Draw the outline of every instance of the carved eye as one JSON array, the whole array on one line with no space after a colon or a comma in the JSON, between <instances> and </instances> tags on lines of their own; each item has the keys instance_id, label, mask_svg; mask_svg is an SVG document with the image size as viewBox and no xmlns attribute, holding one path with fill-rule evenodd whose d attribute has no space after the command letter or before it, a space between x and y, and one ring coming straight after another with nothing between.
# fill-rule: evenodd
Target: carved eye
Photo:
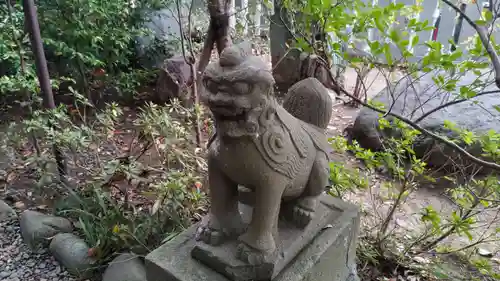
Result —
<instances>
[{"instance_id":1,"label":"carved eye","mask_svg":"<svg viewBox=\"0 0 500 281\"><path fill-rule=\"evenodd\" d=\"M244 95L248 94L250 91L250 86L248 83L239 81L238 82L234 82L234 83L232 86L232 87L237 94Z\"/></svg>"},{"instance_id":2,"label":"carved eye","mask_svg":"<svg viewBox=\"0 0 500 281\"><path fill-rule=\"evenodd\" d=\"M213 93L217 93L218 91L218 84L212 80L210 79L205 79L204 82L205 87L209 92Z\"/></svg>"}]
</instances>

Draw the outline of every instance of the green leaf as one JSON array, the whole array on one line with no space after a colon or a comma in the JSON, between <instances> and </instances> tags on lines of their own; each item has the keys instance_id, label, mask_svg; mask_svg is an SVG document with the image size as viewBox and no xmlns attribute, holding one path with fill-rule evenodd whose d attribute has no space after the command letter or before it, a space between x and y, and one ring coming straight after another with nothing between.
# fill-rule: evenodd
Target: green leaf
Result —
<instances>
[{"instance_id":1,"label":"green leaf","mask_svg":"<svg viewBox=\"0 0 500 281\"><path fill-rule=\"evenodd\" d=\"M399 43L401 39L400 35L396 29L395 28L391 28L390 33L389 31L389 36L392 41L397 44L398 43Z\"/></svg>"},{"instance_id":2,"label":"green leaf","mask_svg":"<svg viewBox=\"0 0 500 281\"><path fill-rule=\"evenodd\" d=\"M488 22L491 22L493 18L493 16L492 11L488 10L487 9L484 13L485 20Z\"/></svg>"},{"instance_id":3,"label":"green leaf","mask_svg":"<svg viewBox=\"0 0 500 281\"><path fill-rule=\"evenodd\" d=\"M493 106L499 113L500 111L500 105L495 105Z\"/></svg>"},{"instance_id":4,"label":"green leaf","mask_svg":"<svg viewBox=\"0 0 500 281\"><path fill-rule=\"evenodd\" d=\"M475 91L473 91L468 87L470 86L461 86L460 89L460 96L464 98L472 98L476 96L477 95Z\"/></svg>"},{"instance_id":5,"label":"green leaf","mask_svg":"<svg viewBox=\"0 0 500 281\"><path fill-rule=\"evenodd\" d=\"M469 230L467 229L463 229L463 231L466 235L469 240L469 241L473 241L473 237Z\"/></svg>"},{"instance_id":6,"label":"green leaf","mask_svg":"<svg viewBox=\"0 0 500 281\"><path fill-rule=\"evenodd\" d=\"M477 20L476 19L475 24L479 26L483 26L487 25L488 22L484 20Z\"/></svg>"},{"instance_id":7,"label":"green leaf","mask_svg":"<svg viewBox=\"0 0 500 281\"><path fill-rule=\"evenodd\" d=\"M385 43L383 47L383 49L387 62L388 65L392 65L393 64L393 60L390 45L387 43Z\"/></svg>"},{"instance_id":8,"label":"green leaf","mask_svg":"<svg viewBox=\"0 0 500 281\"><path fill-rule=\"evenodd\" d=\"M452 54L451 52L449 59L450 57L450 60L454 61L460 58L463 54L464 53L460 50L458 50L454 51Z\"/></svg>"},{"instance_id":9,"label":"green leaf","mask_svg":"<svg viewBox=\"0 0 500 281\"><path fill-rule=\"evenodd\" d=\"M411 40L411 46L414 47L419 43L419 37L418 35L414 35L414 36Z\"/></svg>"},{"instance_id":10,"label":"green leaf","mask_svg":"<svg viewBox=\"0 0 500 281\"><path fill-rule=\"evenodd\" d=\"M380 14L377 14L374 19L374 22L376 26L379 31L383 32L385 31L385 27L383 23L383 21Z\"/></svg>"}]
</instances>

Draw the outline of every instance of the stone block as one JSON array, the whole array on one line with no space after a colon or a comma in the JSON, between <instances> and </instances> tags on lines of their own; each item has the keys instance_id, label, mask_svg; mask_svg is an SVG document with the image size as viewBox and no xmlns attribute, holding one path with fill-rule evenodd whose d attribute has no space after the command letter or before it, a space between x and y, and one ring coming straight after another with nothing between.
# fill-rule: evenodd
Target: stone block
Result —
<instances>
[{"instance_id":1,"label":"stone block","mask_svg":"<svg viewBox=\"0 0 500 281\"><path fill-rule=\"evenodd\" d=\"M50 244L49 249L51 253L57 261L65 267L67 271L76 276L86 278L90 277L95 266L96 260L89 256L89 248L85 241L74 234L68 233L60 233L55 235Z\"/></svg>"},{"instance_id":2,"label":"stone block","mask_svg":"<svg viewBox=\"0 0 500 281\"><path fill-rule=\"evenodd\" d=\"M280 226L279 235L281 242L280 256L274 264L273 275L259 280L286 281L297 281L302 280L313 281L350 281L357 280L355 260L357 237L359 226L359 215L357 207L325 194L321 199L322 204L317 217L308 231L307 227L302 234L297 230L284 229ZM252 269L252 267L238 262L234 257L233 247L235 243L229 242L218 247L211 247L199 242L195 241L194 237L198 225L194 225L173 239L152 252L146 258L147 281L237 281L250 280L243 274L230 274L231 270ZM212 259L213 263L209 266L192 257L193 248L207 255L211 249L212 254L219 257ZM233 268L221 268L222 263L229 263L237 266ZM225 250L226 258L220 259ZM243 212L247 213L249 209L245 207ZM312 229L316 229L315 233L311 233Z\"/></svg>"},{"instance_id":3,"label":"stone block","mask_svg":"<svg viewBox=\"0 0 500 281\"><path fill-rule=\"evenodd\" d=\"M125 253L121 254L111 261L108 267L103 274L102 281L146 281L146 274L143 262L141 260L138 256L132 253Z\"/></svg>"},{"instance_id":4,"label":"stone block","mask_svg":"<svg viewBox=\"0 0 500 281\"><path fill-rule=\"evenodd\" d=\"M0 200L0 222L9 220L10 219L17 217L17 215L15 211L6 203L2 200Z\"/></svg>"},{"instance_id":5,"label":"stone block","mask_svg":"<svg viewBox=\"0 0 500 281\"><path fill-rule=\"evenodd\" d=\"M52 237L59 233L67 233L72 232L73 228L71 222L65 218L44 214L35 211L27 210L20 215L20 228L23 239L28 246L34 251L38 251L41 246L45 246L49 244Z\"/></svg>"}]
</instances>

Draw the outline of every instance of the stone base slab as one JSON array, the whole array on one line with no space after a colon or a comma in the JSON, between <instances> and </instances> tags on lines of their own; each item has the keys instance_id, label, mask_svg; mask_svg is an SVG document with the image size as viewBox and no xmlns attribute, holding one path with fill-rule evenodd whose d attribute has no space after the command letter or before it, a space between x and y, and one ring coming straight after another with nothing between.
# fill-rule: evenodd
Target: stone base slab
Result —
<instances>
[{"instance_id":1,"label":"stone base slab","mask_svg":"<svg viewBox=\"0 0 500 281\"><path fill-rule=\"evenodd\" d=\"M310 234L311 238L301 251L283 260L279 266L283 267L276 276L260 280L287 281L351 281L358 280L355 271L355 260L357 236L359 227L359 215L357 207L325 194L322 198L322 205L327 206L330 212L324 209L319 217L328 220L315 234ZM195 241L194 237L198 225L194 225L173 239L152 252L146 258L147 281L234 281L249 280L244 276L238 275L222 274L193 258L190 253L196 248L208 249L205 245ZM296 241L289 240L288 244L293 246ZM232 247L230 242L226 247ZM226 253L227 256L235 253ZM235 264L239 262L232 260Z\"/></svg>"}]
</instances>

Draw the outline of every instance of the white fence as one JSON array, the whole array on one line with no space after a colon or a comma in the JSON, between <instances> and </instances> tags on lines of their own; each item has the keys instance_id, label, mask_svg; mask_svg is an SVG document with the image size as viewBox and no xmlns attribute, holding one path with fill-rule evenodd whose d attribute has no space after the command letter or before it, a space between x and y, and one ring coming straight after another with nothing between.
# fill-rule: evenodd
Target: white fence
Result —
<instances>
[{"instance_id":1,"label":"white fence","mask_svg":"<svg viewBox=\"0 0 500 281\"><path fill-rule=\"evenodd\" d=\"M263 5L261 0L231 0L232 15L230 21L231 28L235 29L239 26L242 30L243 35L252 34L259 35L263 32L268 32L270 23L269 18L272 14L272 9L268 9L265 5Z\"/></svg>"},{"instance_id":2,"label":"white fence","mask_svg":"<svg viewBox=\"0 0 500 281\"><path fill-rule=\"evenodd\" d=\"M441 42L445 51L450 50L450 41L453 41L453 37L457 24L458 14L451 8L439 0L422 0L423 11L417 17L418 20L423 21L427 20L431 24L436 26L436 33L434 37L432 35L434 31L423 31L418 33L420 44L413 49L416 60L422 57L428 52L428 48L422 42L432 39ZM233 7L234 15L231 19L231 27L236 27L237 23L241 24L244 34L256 34L269 31L269 17L273 11L266 8L261 2L261 0L237 0L231 1ZM463 5L464 11L472 20L477 20L481 18L481 12L486 9L485 5L490 4L489 0L479 0L474 3L462 4L458 3L457 5ZM459 48L465 53L466 51L462 43L476 33L467 22L464 21L458 28L460 32L457 43ZM406 5L415 5L415 0L364 0L369 1L374 5L387 6L392 2L397 3L403 3ZM371 30L367 33L370 40L381 40L381 36L377 30ZM401 57L400 52L393 45L393 58L397 59ZM408 19L400 17L398 20L401 26L406 26ZM356 44L356 48L366 50L366 45L362 44ZM491 4L493 4L493 8L498 7L500 0L494 0ZM498 30L494 31L495 38L500 38ZM385 60L382 56L380 59Z\"/></svg>"}]
</instances>

